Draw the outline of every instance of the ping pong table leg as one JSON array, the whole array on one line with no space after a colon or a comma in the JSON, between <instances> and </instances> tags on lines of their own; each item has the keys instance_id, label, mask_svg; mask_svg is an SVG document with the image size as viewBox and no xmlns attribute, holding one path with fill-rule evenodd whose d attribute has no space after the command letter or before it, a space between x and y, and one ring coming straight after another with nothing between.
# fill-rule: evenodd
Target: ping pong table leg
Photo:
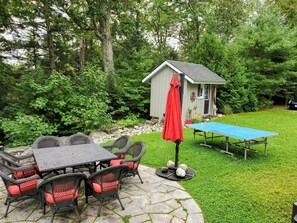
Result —
<instances>
[{"instance_id":1,"label":"ping pong table leg","mask_svg":"<svg viewBox=\"0 0 297 223\"><path fill-rule=\"evenodd\" d=\"M244 141L244 160L246 160L247 156L247 141Z\"/></svg>"},{"instance_id":2,"label":"ping pong table leg","mask_svg":"<svg viewBox=\"0 0 297 223\"><path fill-rule=\"evenodd\" d=\"M221 152L225 153L231 156L233 156L233 153L229 152L229 137L226 137L226 149L225 150L221 150Z\"/></svg>"},{"instance_id":3,"label":"ping pong table leg","mask_svg":"<svg viewBox=\"0 0 297 223\"><path fill-rule=\"evenodd\" d=\"M229 152L229 137L226 137L226 149L225 153L229 154L229 155L233 156L233 153Z\"/></svg>"},{"instance_id":4,"label":"ping pong table leg","mask_svg":"<svg viewBox=\"0 0 297 223\"><path fill-rule=\"evenodd\" d=\"M226 151L228 154L228 149L229 141L229 137L226 137Z\"/></svg>"},{"instance_id":5,"label":"ping pong table leg","mask_svg":"<svg viewBox=\"0 0 297 223\"><path fill-rule=\"evenodd\" d=\"M196 138L196 134L197 132L199 136L199 132L202 132L199 130L194 129L193 131L194 139L195 142Z\"/></svg>"},{"instance_id":6,"label":"ping pong table leg","mask_svg":"<svg viewBox=\"0 0 297 223\"><path fill-rule=\"evenodd\" d=\"M204 143L201 143L200 145L211 148L211 145L208 145L206 142L207 136L205 131L204 133Z\"/></svg>"},{"instance_id":7,"label":"ping pong table leg","mask_svg":"<svg viewBox=\"0 0 297 223\"><path fill-rule=\"evenodd\" d=\"M267 137L265 137L264 140L264 155L267 156Z\"/></svg>"}]
</instances>

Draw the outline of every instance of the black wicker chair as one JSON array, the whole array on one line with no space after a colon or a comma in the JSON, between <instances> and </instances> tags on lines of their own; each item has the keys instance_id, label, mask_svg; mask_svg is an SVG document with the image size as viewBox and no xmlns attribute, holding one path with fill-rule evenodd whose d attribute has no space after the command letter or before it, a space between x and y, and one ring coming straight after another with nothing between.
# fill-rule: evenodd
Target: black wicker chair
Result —
<instances>
[{"instance_id":1,"label":"black wicker chair","mask_svg":"<svg viewBox=\"0 0 297 223\"><path fill-rule=\"evenodd\" d=\"M12 174L12 175L15 179L19 179L30 176L34 175L38 171L36 167L36 165L29 164L25 165L22 165L16 162L9 157L11 156L7 156L7 154L0 151L0 158L2 166L2 167L6 166L3 169L4 172L8 170L7 174Z\"/></svg>"},{"instance_id":2,"label":"black wicker chair","mask_svg":"<svg viewBox=\"0 0 297 223\"><path fill-rule=\"evenodd\" d=\"M32 147L33 151L35 149L47 148L54 147L59 147L64 145L63 141L59 138L55 136L42 136L33 142ZM52 173L53 172L56 174L59 174L58 170L57 170L53 171L52 171L45 173L42 175L43 177ZM62 173L66 173L66 169L60 169L64 172Z\"/></svg>"},{"instance_id":3,"label":"black wicker chair","mask_svg":"<svg viewBox=\"0 0 297 223\"><path fill-rule=\"evenodd\" d=\"M62 140L55 136L41 136L37 140L36 139L32 145L32 149L38 149L43 148L56 147L63 146L64 144Z\"/></svg>"},{"instance_id":4,"label":"black wicker chair","mask_svg":"<svg viewBox=\"0 0 297 223\"><path fill-rule=\"evenodd\" d=\"M78 134L74 134L68 137L67 138L65 142L65 145L72 145L87 144L94 143L92 139L88 136L82 133L76 133Z\"/></svg>"},{"instance_id":5,"label":"black wicker chair","mask_svg":"<svg viewBox=\"0 0 297 223\"><path fill-rule=\"evenodd\" d=\"M84 134L80 133L79 133L72 135L66 138L65 145L74 145L85 144L89 144L94 143L92 139L88 136ZM74 173L76 169L80 169L84 168L88 169L89 173L90 171L91 173L96 171L96 164L90 163L91 164L79 165L81 166L76 166L72 168L72 169Z\"/></svg>"},{"instance_id":6,"label":"black wicker chair","mask_svg":"<svg viewBox=\"0 0 297 223\"><path fill-rule=\"evenodd\" d=\"M102 145L102 147L112 153L117 155L119 159L125 158L124 157L123 155L131 143L131 137L127 135L123 135L115 140L115 141L108 145ZM100 165L101 167L105 168L109 166L109 162L101 162Z\"/></svg>"},{"instance_id":7,"label":"black wicker chair","mask_svg":"<svg viewBox=\"0 0 297 223\"><path fill-rule=\"evenodd\" d=\"M123 153L128 147L131 143L131 137L127 135L124 135L115 140L112 144L102 146L102 147L110 152L115 153L115 152L119 152L119 154ZM114 150L115 149L117 150Z\"/></svg>"},{"instance_id":8,"label":"black wicker chair","mask_svg":"<svg viewBox=\"0 0 297 223\"><path fill-rule=\"evenodd\" d=\"M41 191L42 197L42 204L43 214L45 214L45 204L48 204L50 206L52 213L52 217L51 222L53 222L55 214L61 210L74 209L79 221L81 221L77 208L79 192L79 188L82 180L86 179L85 174L81 173L69 173L67 174L63 174L49 178L43 181L39 181L37 188Z\"/></svg>"},{"instance_id":9,"label":"black wicker chair","mask_svg":"<svg viewBox=\"0 0 297 223\"><path fill-rule=\"evenodd\" d=\"M118 200L121 206L122 210L124 210L124 206L123 206L119 197L119 191L122 177L123 177L128 170L129 169L127 166L121 165L117 165L119 166L108 167L104 169L98 171L89 176L86 181L86 189L85 191L86 203L88 203L88 196L92 195L93 196L98 200L100 201L100 205L96 216L100 216L101 209L105 198L110 197L116 197Z\"/></svg>"},{"instance_id":10,"label":"black wicker chair","mask_svg":"<svg viewBox=\"0 0 297 223\"><path fill-rule=\"evenodd\" d=\"M2 153L7 157L11 159L16 165L20 165L21 166L25 164L32 164L32 165L36 164L35 160L34 159L33 153L31 153L23 155L17 155L19 156L14 155L11 153L9 153L5 151L3 146L0 146L0 153Z\"/></svg>"},{"instance_id":11,"label":"black wicker chair","mask_svg":"<svg viewBox=\"0 0 297 223\"><path fill-rule=\"evenodd\" d=\"M125 175L125 177L138 175L138 176L142 184L143 182L138 171L138 167L140 163L140 161L144 154L146 150L146 145L142 142L136 142L131 145L122 153L120 151L113 153L116 155L118 155L118 157L124 157L123 159L119 159L111 160L110 162L110 166L123 165L127 165L129 168L128 172Z\"/></svg>"},{"instance_id":12,"label":"black wicker chair","mask_svg":"<svg viewBox=\"0 0 297 223\"><path fill-rule=\"evenodd\" d=\"M4 216L5 217L7 217L8 211L11 203L14 202L26 199L35 198L38 202L40 201L40 197L39 192L37 188L37 182L40 178L38 174L33 175L29 177L25 177L20 179L14 179L10 167L2 163L0 163L0 175L3 181L7 191L7 197L5 203L7 206Z\"/></svg>"}]
</instances>

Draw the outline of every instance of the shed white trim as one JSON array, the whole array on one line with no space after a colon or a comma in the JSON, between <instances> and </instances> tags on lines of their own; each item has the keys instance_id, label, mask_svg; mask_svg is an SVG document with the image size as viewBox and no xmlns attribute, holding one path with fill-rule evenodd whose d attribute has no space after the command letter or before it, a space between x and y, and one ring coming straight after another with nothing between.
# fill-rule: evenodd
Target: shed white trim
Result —
<instances>
[{"instance_id":1,"label":"shed white trim","mask_svg":"<svg viewBox=\"0 0 297 223\"><path fill-rule=\"evenodd\" d=\"M166 61L164 62L154 70L147 76L142 80L142 83L146 82L148 80L163 68L167 65L168 66L172 69L179 74L184 73L171 64L168 62ZM192 79L188 79L186 75L185 75L187 80L191 82L192 84L193 80Z\"/></svg>"},{"instance_id":2,"label":"shed white trim","mask_svg":"<svg viewBox=\"0 0 297 223\"><path fill-rule=\"evenodd\" d=\"M165 61L160 65L148 75L142 80L142 83L146 82L152 78L152 77L166 66L170 67L173 70L177 73L180 74L184 72L180 70L169 62L167 61ZM207 81L203 82L204 81L196 82L191 78L191 77L186 74L185 75L185 79L191 83L192 84L212 84L216 85L220 84L224 84L226 83L211 82Z\"/></svg>"},{"instance_id":3,"label":"shed white trim","mask_svg":"<svg viewBox=\"0 0 297 223\"><path fill-rule=\"evenodd\" d=\"M190 83L194 84L194 80L189 77L190 76L185 75L185 79L189 81Z\"/></svg>"},{"instance_id":4,"label":"shed white trim","mask_svg":"<svg viewBox=\"0 0 297 223\"><path fill-rule=\"evenodd\" d=\"M193 84L205 84L218 85L223 85L227 83L223 83L211 82L190 82Z\"/></svg>"}]
</instances>

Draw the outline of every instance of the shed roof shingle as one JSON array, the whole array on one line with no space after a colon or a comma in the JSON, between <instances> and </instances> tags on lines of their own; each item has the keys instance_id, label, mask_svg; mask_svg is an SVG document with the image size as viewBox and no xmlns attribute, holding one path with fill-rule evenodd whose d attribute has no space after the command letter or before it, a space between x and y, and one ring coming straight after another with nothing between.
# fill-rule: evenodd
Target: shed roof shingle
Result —
<instances>
[{"instance_id":1,"label":"shed roof shingle","mask_svg":"<svg viewBox=\"0 0 297 223\"><path fill-rule=\"evenodd\" d=\"M192 63L182 62L171 60L167 60L168 64L169 63L181 71L192 80L191 83L193 80L193 83L211 83L224 84L226 81L215 73L210 70L204 66L200 64L196 64Z\"/></svg>"}]
</instances>

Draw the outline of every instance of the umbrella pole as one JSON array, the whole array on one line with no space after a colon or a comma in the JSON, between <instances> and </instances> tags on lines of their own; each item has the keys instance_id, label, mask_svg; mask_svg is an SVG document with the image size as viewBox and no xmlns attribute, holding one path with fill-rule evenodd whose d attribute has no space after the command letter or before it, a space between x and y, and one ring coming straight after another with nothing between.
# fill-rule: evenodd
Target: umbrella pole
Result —
<instances>
[{"instance_id":1,"label":"umbrella pole","mask_svg":"<svg viewBox=\"0 0 297 223\"><path fill-rule=\"evenodd\" d=\"M180 79L181 85L179 89L180 95L180 104L181 114L182 112L183 97L184 91L184 84L185 74L183 73L180 74Z\"/></svg>"},{"instance_id":2,"label":"umbrella pole","mask_svg":"<svg viewBox=\"0 0 297 223\"><path fill-rule=\"evenodd\" d=\"M180 140L176 140L175 142L176 144L175 151L176 149L175 158L175 169L179 168L178 167L179 153L179 145L181 141Z\"/></svg>"}]
</instances>

